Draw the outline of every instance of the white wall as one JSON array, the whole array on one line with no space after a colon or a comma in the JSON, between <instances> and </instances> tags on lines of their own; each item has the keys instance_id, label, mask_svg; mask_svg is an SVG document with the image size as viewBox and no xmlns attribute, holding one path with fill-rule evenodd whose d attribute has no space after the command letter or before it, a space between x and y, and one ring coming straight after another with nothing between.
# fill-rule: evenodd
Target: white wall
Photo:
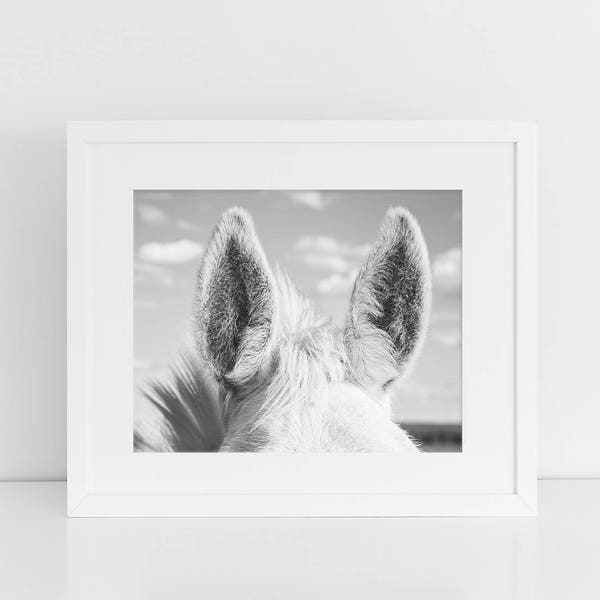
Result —
<instances>
[{"instance_id":1,"label":"white wall","mask_svg":"<svg viewBox=\"0 0 600 600\"><path fill-rule=\"evenodd\" d=\"M67 119L309 118L490 119L522 119L538 121L540 146L541 316L540 470L542 476L600 476L600 399L595 378L599 369L600 299L597 262L600 251L600 201L597 177L600 170L600 90L598 73L600 4L588 1L532 0L327 1L239 0L63 2L23 1L6 4L0 23L0 258L3 283L0 298L0 479L59 479L65 476L65 125Z\"/></svg>"}]
</instances>

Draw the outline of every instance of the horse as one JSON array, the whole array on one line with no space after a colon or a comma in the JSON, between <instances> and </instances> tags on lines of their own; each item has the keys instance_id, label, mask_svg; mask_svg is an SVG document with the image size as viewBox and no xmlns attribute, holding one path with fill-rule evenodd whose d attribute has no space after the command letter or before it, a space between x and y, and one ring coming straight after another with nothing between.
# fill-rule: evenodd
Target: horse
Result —
<instances>
[{"instance_id":1,"label":"horse","mask_svg":"<svg viewBox=\"0 0 600 600\"><path fill-rule=\"evenodd\" d=\"M155 441L138 426L133 437L136 451L299 452L420 452L417 444L391 418L389 393L395 382L406 377L419 354L426 333L431 303L431 275L426 244L416 219L403 207L388 208L375 242L356 277L345 324L339 328L296 289L284 272L269 265L249 213L238 206L223 213L201 258L193 300L191 326L192 349L172 370L170 382L156 381L144 394L160 411L163 423Z\"/></svg>"}]
</instances>

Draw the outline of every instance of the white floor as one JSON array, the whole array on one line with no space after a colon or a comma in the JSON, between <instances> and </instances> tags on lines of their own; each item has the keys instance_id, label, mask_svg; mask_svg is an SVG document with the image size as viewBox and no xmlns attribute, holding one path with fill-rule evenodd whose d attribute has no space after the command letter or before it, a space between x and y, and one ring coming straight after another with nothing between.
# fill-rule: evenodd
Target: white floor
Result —
<instances>
[{"instance_id":1,"label":"white floor","mask_svg":"<svg viewBox=\"0 0 600 600\"><path fill-rule=\"evenodd\" d=\"M0 597L6 600L60 598L89 600L154 599L164 600L213 598L342 599L358 598L465 599L487 600L521 598L566 599L600 598L600 481L541 481L539 518L463 519L163 519L65 519L65 485L61 483L0 483Z\"/></svg>"}]
</instances>

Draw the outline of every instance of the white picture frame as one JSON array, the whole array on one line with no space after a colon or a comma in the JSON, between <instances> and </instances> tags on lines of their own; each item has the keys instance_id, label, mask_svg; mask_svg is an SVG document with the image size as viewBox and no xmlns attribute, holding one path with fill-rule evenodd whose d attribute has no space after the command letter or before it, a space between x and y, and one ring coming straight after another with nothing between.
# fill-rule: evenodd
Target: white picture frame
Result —
<instances>
[{"instance_id":1,"label":"white picture frame","mask_svg":"<svg viewBox=\"0 0 600 600\"><path fill-rule=\"evenodd\" d=\"M529 123L393 121L115 121L111 122L71 122L68 126L68 491L67 514L72 517L343 516L520 516L536 514L537 282L536 127ZM410 460L390 454L300 455L271 454L134 454L131 447L132 407L132 191L142 189L459 189L463 190L463 404L464 448L460 455L420 454Z\"/></svg>"}]
</instances>

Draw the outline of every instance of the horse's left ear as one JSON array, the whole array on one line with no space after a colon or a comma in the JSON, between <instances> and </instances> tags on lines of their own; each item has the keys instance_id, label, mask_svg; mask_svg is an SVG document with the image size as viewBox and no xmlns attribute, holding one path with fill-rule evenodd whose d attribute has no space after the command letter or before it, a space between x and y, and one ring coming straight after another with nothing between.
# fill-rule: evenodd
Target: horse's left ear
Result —
<instances>
[{"instance_id":1,"label":"horse's left ear","mask_svg":"<svg viewBox=\"0 0 600 600\"><path fill-rule=\"evenodd\" d=\"M354 373L359 382L368 387L383 386L407 372L421 346L429 318L431 291L431 279L427 248L418 224L414 218L407 210L397 207L388 210L375 243L355 282L345 332L345 342Z\"/></svg>"},{"instance_id":2,"label":"horse's left ear","mask_svg":"<svg viewBox=\"0 0 600 600\"><path fill-rule=\"evenodd\" d=\"M199 270L193 309L194 325L194 341L202 357L212 368L218 380L233 383L243 383L248 381L261 370L268 355L274 320L273 276L255 232L251 216L242 208L234 208L225 212L215 230L205 252Z\"/></svg>"}]
</instances>

